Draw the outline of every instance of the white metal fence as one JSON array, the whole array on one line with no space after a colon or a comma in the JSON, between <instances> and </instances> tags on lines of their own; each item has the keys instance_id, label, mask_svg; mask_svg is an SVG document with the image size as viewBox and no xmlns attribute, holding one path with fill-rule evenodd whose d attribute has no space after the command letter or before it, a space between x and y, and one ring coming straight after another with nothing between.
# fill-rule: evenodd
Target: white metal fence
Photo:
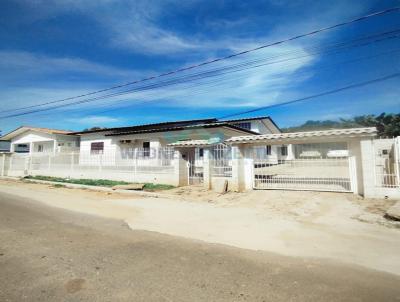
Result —
<instances>
[{"instance_id":1,"label":"white metal fence","mask_svg":"<svg viewBox=\"0 0 400 302\"><path fill-rule=\"evenodd\" d=\"M49 153L15 154L4 157L4 165L0 162L4 170L3 175L15 176L32 175L39 175L59 177L103 179L121 180L133 182L153 182L169 184L175 183L174 149L170 148L154 148L150 149L137 149L116 151L111 149L100 152Z\"/></svg>"},{"instance_id":2,"label":"white metal fence","mask_svg":"<svg viewBox=\"0 0 400 302\"><path fill-rule=\"evenodd\" d=\"M278 189L301 190L331 191L348 192L352 190L351 184L349 155L346 144L338 143L333 144L329 143L323 144L305 144L294 145L293 152L290 156L291 159L287 160L280 159L272 154L259 152L260 147L255 147L253 155L254 169L254 188L259 189Z\"/></svg>"},{"instance_id":3,"label":"white metal fence","mask_svg":"<svg viewBox=\"0 0 400 302\"><path fill-rule=\"evenodd\" d=\"M232 175L232 147L224 144L216 144L212 149L212 176L215 177L231 177Z\"/></svg>"}]
</instances>

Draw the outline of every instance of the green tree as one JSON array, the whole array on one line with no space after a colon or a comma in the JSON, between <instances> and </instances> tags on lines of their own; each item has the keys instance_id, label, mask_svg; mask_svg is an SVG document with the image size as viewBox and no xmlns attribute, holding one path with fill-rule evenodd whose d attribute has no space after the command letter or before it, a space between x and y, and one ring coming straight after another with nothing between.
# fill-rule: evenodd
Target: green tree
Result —
<instances>
[{"instance_id":1,"label":"green tree","mask_svg":"<svg viewBox=\"0 0 400 302\"><path fill-rule=\"evenodd\" d=\"M325 120L321 121L317 120L310 120L306 122L299 126L292 127L281 129L285 132L308 131L319 130L323 130L335 128L343 128L366 127L376 127L378 131L378 136L389 137L393 137L400 136L400 114L389 114L383 113L377 116L375 115L362 115L347 119L342 118L337 121L329 120Z\"/></svg>"}]
</instances>

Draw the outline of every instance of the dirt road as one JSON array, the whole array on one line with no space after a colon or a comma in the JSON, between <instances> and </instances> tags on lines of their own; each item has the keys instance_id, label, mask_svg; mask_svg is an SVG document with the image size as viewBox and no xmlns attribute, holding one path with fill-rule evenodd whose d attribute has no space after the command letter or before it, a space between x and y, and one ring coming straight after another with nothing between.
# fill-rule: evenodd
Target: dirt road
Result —
<instances>
[{"instance_id":1,"label":"dirt road","mask_svg":"<svg viewBox=\"0 0 400 302\"><path fill-rule=\"evenodd\" d=\"M22 198L0 193L0 301L309 301L400 301L400 278L390 274L327 261L280 256L271 253L250 251L209 244L143 231L132 231L121 221L104 219L53 208Z\"/></svg>"},{"instance_id":2,"label":"dirt road","mask_svg":"<svg viewBox=\"0 0 400 302\"><path fill-rule=\"evenodd\" d=\"M103 218L124 221L130 229L149 231L216 244L222 244L255 251L259 250L292 257L314 258L319 257L350 264L362 265L367 268L400 275L400 230L391 226L384 226L380 224L363 222L356 218L368 215L363 206L346 199L351 196L336 194L305 194L308 192L297 192L295 196L289 194L277 195L271 191L256 192L258 196L245 193L230 196L240 197L241 202L216 198L212 203L201 201L191 201L191 195L186 192L179 196L168 197L161 195L157 198L140 196L136 194L125 195L77 189L70 189L48 185L0 180L0 192L34 200L38 203L83 214L99 216ZM384 219L375 213L374 218Z\"/></svg>"}]
</instances>

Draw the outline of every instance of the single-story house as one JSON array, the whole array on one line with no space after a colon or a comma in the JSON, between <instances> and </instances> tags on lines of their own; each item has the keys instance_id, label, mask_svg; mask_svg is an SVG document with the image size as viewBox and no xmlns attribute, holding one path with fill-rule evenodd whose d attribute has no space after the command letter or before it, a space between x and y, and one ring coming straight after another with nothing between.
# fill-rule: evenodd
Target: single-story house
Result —
<instances>
[{"instance_id":1,"label":"single-story house","mask_svg":"<svg viewBox=\"0 0 400 302\"><path fill-rule=\"evenodd\" d=\"M115 128L108 128L97 130L85 131L70 133L75 136L80 136L80 164L85 165L96 164L101 161L102 165L115 165L116 162L120 163L125 159L135 158L139 157L144 158L148 157L157 158L157 154L151 154L162 148L167 148L170 144L178 142L195 140L215 143L222 142L231 137L246 135L273 134L281 133L281 131L271 118L267 116L221 121L215 118L207 119L190 120L167 122ZM276 160L282 156L286 157L291 155L286 146L270 146L269 148L265 147L265 152ZM198 161L202 156L202 149L200 145L193 147L189 156L194 156Z\"/></svg>"},{"instance_id":2,"label":"single-story house","mask_svg":"<svg viewBox=\"0 0 400 302\"><path fill-rule=\"evenodd\" d=\"M10 142L10 151L17 153L53 153L77 151L79 150L79 136L71 135L71 131L26 126L22 126L8 133L1 137L2 140L6 140Z\"/></svg>"}]
</instances>

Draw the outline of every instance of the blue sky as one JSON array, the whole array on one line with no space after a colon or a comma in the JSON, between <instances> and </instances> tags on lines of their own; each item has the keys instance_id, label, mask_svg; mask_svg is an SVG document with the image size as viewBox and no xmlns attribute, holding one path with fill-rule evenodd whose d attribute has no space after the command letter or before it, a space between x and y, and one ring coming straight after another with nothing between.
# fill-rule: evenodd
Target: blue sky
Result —
<instances>
[{"instance_id":1,"label":"blue sky","mask_svg":"<svg viewBox=\"0 0 400 302\"><path fill-rule=\"evenodd\" d=\"M155 75L282 39L394 6L400 6L400 1L290 1L280 0L258 1L198 1L194 0L134 1L101 0L95 1L54 0L2 0L0 5L0 102L2 111L64 98ZM392 13L338 29L262 50L211 66L203 67L199 72L243 62L275 58L272 63L256 68L203 80L146 91L24 116L0 120L0 128L4 133L21 125L29 125L78 130L94 126L111 127L183 119L217 117L262 106L283 102L400 71L400 38L388 39L332 53L316 52L316 49L370 35L400 28L400 13ZM400 77L389 81L320 98L310 101L261 111L252 115L269 115L282 127L298 124L310 119L334 119L364 114L378 114L382 112L400 112Z\"/></svg>"}]
</instances>

